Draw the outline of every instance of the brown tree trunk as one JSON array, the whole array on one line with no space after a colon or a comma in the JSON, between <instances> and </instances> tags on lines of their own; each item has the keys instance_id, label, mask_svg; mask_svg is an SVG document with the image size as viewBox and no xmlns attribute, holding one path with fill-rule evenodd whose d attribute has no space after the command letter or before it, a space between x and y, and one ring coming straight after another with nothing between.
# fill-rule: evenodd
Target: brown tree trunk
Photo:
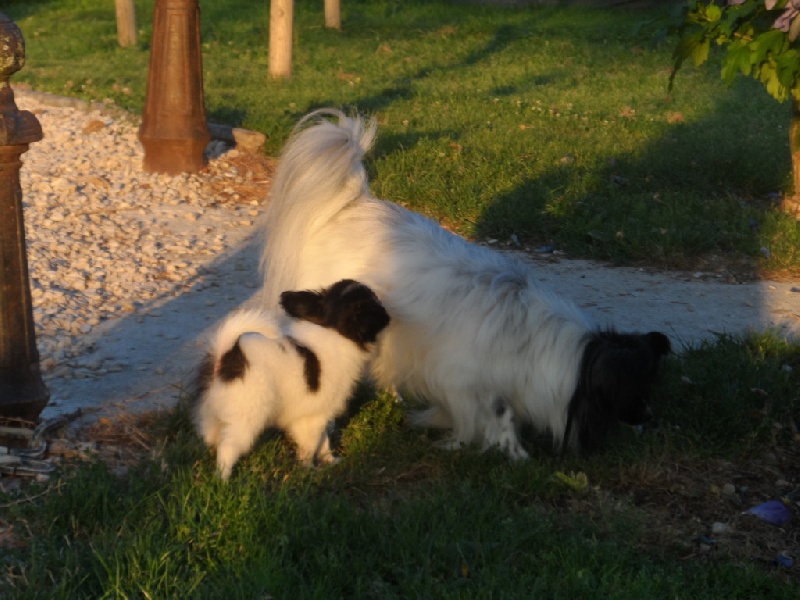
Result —
<instances>
[{"instance_id":1,"label":"brown tree trunk","mask_svg":"<svg viewBox=\"0 0 800 600\"><path fill-rule=\"evenodd\" d=\"M324 4L325 20L325 26L328 28L341 29L340 0L325 0Z\"/></svg>"},{"instance_id":2,"label":"brown tree trunk","mask_svg":"<svg viewBox=\"0 0 800 600\"><path fill-rule=\"evenodd\" d=\"M790 149L792 163L793 185L792 194L785 196L781 207L783 211L790 215L800 219L800 102L796 98L792 98L792 109L789 133Z\"/></svg>"},{"instance_id":3,"label":"brown tree trunk","mask_svg":"<svg viewBox=\"0 0 800 600\"><path fill-rule=\"evenodd\" d=\"M122 47L136 46L137 42L137 37L135 11L135 4L134 0L115 0L117 30L118 44Z\"/></svg>"},{"instance_id":4,"label":"brown tree trunk","mask_svg":"<svg viewBox=\"0 0 800 600\"><path fill-rule=\"evenodd\" d=\"M269 73L272 78L290 78L292 71L292 40L293 18L293 0L270 0L270 27L269 50Z\"/></svg>"}]
</instances>

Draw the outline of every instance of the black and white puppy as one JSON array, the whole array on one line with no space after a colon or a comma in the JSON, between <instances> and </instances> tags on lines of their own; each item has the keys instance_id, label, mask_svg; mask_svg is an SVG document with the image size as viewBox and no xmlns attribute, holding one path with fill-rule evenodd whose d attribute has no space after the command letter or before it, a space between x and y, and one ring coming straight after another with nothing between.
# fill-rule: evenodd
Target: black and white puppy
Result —
<instances>
[{"instance_id":1,"label":"black and white puppy","mask_svg":"<svg viewBox=\"0 0 800 600\"><path fill-rule=\"evenodd\" d=\"M342 280L321 291L285 291L280 296L280 305L291 319L287 319L275 311L252 310L233 313L221 324L212 337L209 352L201 364L198 377L198 396L193 415L196 429L208 446L216 449L218 471L227 480L237 460L250 449L258 436L268 427L276 427L285 431L297 445L297 457L309 466L316 460L326 463L334 460L327 432L328 422L345 411L347 401L363 371L378 334L389 324L389 316L373 292L364 285L352 280Z\"/></svg>"},{"instance_id":2,"label":"black and white puppy","mask_svg":"<svg viewBox=\"0 0 800 600\"><path fill-rule=\"evenodd\" d=\"M265 307L277 306L280 290L322 286L345 276L360 280L376 292L392 318L372 362L372 373L380 385L410 392L428 402L431 407L413 417L415 424L452 429L451 448L470 443L501 447L513 458L527 457L514 428L523 422L550 433L557 448L588 449L595 445L615 422L639 423L646 417L648 397L660 358L670 351L670 342L663 333L625 334L601 329L572 303L551 293L538 282L535 268L518 258L464 240L418 214L372 196L362 159L375 137L375 123L334 110L320 110L306 117L288 142L276 172L266 216L262 265L263 285L261 301Z\"/></svg>"}]
</instances>

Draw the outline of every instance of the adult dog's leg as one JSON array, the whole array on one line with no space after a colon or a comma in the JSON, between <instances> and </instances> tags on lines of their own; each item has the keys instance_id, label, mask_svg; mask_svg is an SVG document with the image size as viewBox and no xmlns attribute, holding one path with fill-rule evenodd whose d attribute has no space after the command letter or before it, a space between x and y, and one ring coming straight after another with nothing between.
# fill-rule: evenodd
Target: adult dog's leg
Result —
<instances>
[{"instance_id":1,"label":"adult dog's leg","mask_svg":"<svg viewBox=\"0 0 800 600\"><path fill-rule=\"evenodd\" d=\"M496 398L491 403L491 410L483 411L485 415L485 422L483 446L484 451L492 447L497 447L503 451L513 460L526 460L529 456L520 443L518 438L514 421L513 409L503 398Z\"/></svg>"}]
</instances>

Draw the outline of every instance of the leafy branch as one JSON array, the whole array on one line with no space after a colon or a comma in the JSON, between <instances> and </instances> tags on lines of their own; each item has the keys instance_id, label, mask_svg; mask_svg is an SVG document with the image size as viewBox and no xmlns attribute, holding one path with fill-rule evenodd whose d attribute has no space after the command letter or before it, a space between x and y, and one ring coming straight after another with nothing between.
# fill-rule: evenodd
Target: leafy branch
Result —
<instances>
[{"instance_id":1,"label":"leafy branch","mask_svg":"<svg viewBox=\"0 0 800 600\"><path fill-rule=\"evenodd\" d=\"M726 50L722 63L721 77L730 85L739 74L749 76L762 82L770 95L781 103L791 96L795 102L800 100L800 0L689 0L677 16L670 30L679 34L679 40L673 55L674 64L669 83L670 90L678 71L688 58L697 67L708 60L712 43Z\"/></svg>"}]
</instances>

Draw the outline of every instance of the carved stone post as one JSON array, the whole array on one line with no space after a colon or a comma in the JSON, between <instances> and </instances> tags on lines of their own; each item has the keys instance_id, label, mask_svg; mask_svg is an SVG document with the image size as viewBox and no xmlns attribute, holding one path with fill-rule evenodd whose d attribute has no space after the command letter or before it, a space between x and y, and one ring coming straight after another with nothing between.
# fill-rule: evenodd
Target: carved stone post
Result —
<instances>
[{"instance_id":1,"label":"carved stone post","mask_svg":"<svg viewBox=\"0 0 800 600\"><path fill-rule=\"evenodd\" d=\"M210 139L204 102L200 26L200 12L197 0L156 0L145 105L139 135L145 153L143 166L145 170L174 174L198 171L205 166L204 151Z\"/></svg>"},{"instance_id":2,"label":"carved stone post","mask_svg":"<svg viewBox=\"0 0 800 600\"><path fill-rule=\"evenodd\" d=\"M6 15L0 12L0 416L22 418L35 421L47 403L49 395L41 377L38 351L36 345L27 259L20 179L21 155L27 151L30 143L41 140L43 136L40 124L31 112L18 110L8 79L24 66L25 58L24 40L21 31Z\"/></svg>"}]
</instances>

